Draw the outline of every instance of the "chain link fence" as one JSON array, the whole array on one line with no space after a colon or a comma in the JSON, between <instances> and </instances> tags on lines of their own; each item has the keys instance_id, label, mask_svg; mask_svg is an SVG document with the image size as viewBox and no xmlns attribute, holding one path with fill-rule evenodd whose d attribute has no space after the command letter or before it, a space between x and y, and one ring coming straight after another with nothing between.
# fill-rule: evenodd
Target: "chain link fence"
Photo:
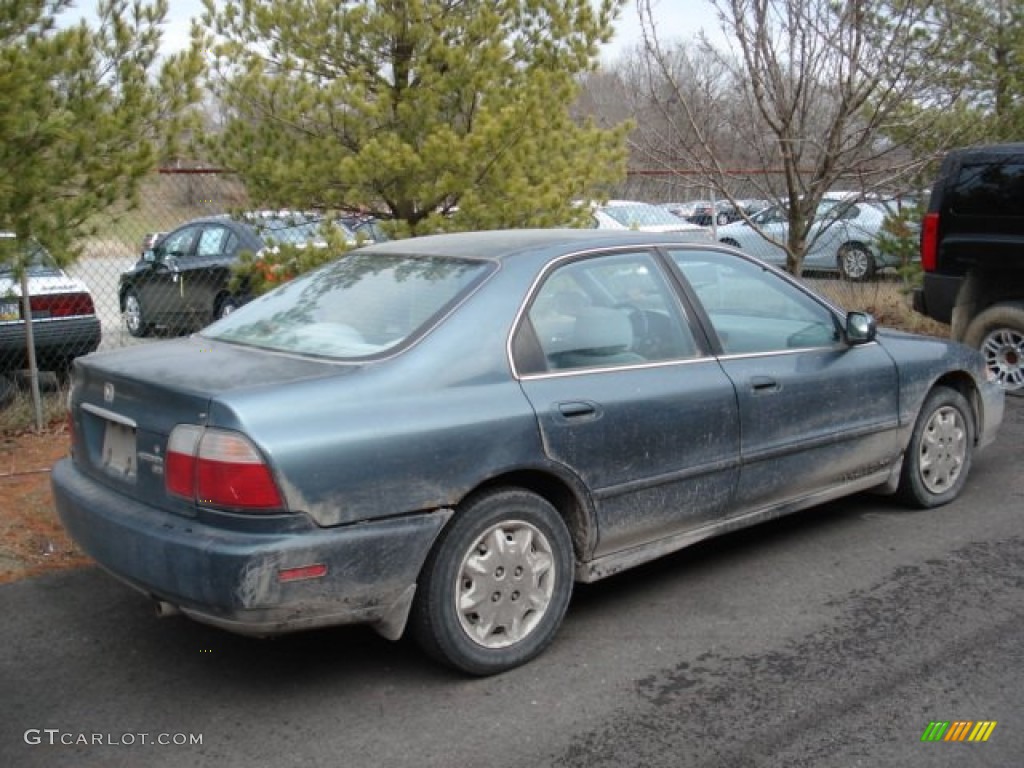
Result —
<instances>
[{"instance_id":1,"label":"chain link fence","mask_svg":"<svg viewBox=\"0 0 1024 768\"><path fill-rule=\"evenodd\" d=\"M21 287L0 272L0 402L7 398L32 361L26 351L25 312L31 311L37 369L62 374L74 357L97 348L102 350L145 342L146 338L164 336L202 325L237 305L227 288L229 270L211 268L225 253L238 252L242 229L208 225L180 234L182 225L201 217L213 217L234 210L250 210L255 205L233 173L207 169L163 169L143 181L138 205L130 210L103 216L95 234L81 244L81 257L63 272L33 268L26 279L30 307L23 307ZM814 247L806 265L813 269L842 270L845 256L863 278L888 266L869 240L884 216L875 205L863 205L850 211ZM610 193L610 197L659 203L716 202L713 192L687 173L632 173ZM710 226L714 237L778 265L786 260L784 250L768 243L742 221L733 224L717 219L698 222ZM732 194L735 199L756 197L770 179L761 177L756 185L738 174ZM273 224L287 229L316 228L318 223L309 219L283 221L278 217ZM157 262L146 262L143 254L159 242L162 250ZM147 281L131 281L141 271L148 275ZM180 233L160 240L175 229Z\"/></svg>"},{"instance_id":2,"label":"chain link fence","mask_svg":"<svg viewBox=\"0 0 1024 768\"><path fill-rule=\"evenodd\" d=\"M132 209L101 215L94 235L80 243L80 258L62 270L56 268L53 259L35 245L28 257L26 275L20 280L13 270L0 268L0 407L8 403L30 378L33 362L45 388L52 388L68 370L74 357L95 350L123 346L139 341L127 331L119 283L122 274L134 269L157 237L197 217L210 216L249 206L244 187L234 174L214 170L164 169L143 180L138 205ZM32 316L31 328L24 320Z\"/></svg>"}]
</instances>

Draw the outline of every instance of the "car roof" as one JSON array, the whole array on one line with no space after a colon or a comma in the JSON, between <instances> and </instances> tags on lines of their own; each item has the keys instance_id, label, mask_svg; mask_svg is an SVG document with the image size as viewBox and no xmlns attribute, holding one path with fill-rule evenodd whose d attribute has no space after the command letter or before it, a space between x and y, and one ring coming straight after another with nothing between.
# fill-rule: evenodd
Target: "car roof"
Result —
<instances>
[{"instance_id":1,"label":"car roof","mask_svg":"<svg viewBox=\"0 0 1024 768\"><path fill-rule=\"evenodd\" d=\"M949 156L958 156L974 154L983 154L987 155L996 154L1024 154L1024 142L1008 142L1006 143L984 144L961 147L954 149L949 152Z\"/></svg>"},{"instance_id":2,"label":"car roof","mask_svg":"<svg viewBox=\"0 0 1024 768\"><path fill-rule=\"evenodd\" d=\"M521 229L443 234L387 242L368 246L364 249L377 253L390 253L407 255L446 256L503 260L524 252L546 252L551 255L591 249L625 246L686 245L711 242L703 238L695 240L692 234L705 233L702 229L681 233L662 233L625 230L577 229Z\"/></svg>"}]
</instances>

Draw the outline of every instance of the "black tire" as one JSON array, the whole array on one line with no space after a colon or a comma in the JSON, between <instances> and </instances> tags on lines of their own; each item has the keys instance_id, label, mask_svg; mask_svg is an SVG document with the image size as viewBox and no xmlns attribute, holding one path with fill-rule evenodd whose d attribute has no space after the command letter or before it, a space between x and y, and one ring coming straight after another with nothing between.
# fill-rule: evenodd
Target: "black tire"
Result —
<instances>
[{"instance_id":1,"label":"black tire","mask_svg":"<svg viewBox=\"0 0 1024 768\"><path fill-rule=\"evenodd\" d=\"M17 385L13 377L6 374L0 373L0 408L6 407L14 398L17 391Z\"/></svg>"},{"instance_id":2,"label":"black tire","mask_svg":"<svg viewBox=\"0 0 1024 768\"><path fill-rule=\"evenodd\" d=\"M128 290L124 296L124 305L123 314L126 328L131 336L140 338L148 336L150 332L150 326L138 295L132 290Z\"/></svg>"},{"instance_id":3,"label":"black tire","mask_svg":"<svg viewBox=\"0 0 1024 768\"><path fill-rule=\"evenodd\" d=\"M973 413L965 397L958 391L939 385L928 394L919 413L903 459L898 494L903 501L918 508L930 508L945 504L957 498L965 483L971 466L975 439L975 427Z\"/></svg>"},{"instance_id":4,"label":"black tire","mask_svg":"<svg viewBox=\"0 0 1024 768\"><path fill-rule=\"evenodd\" d=\"M562 621L570 599L573 581L573 549L565 523L552 505L537 495L521 489L509 488L485 492L466 501L438 539L424 566L411 617L412 632L428 656L475 676L496 674L521 665L540 654L552 641Z\"/></svg>"},{"instance_id":5,"label":"black tire","mask_svg":"<svg viewBox=\"0 0 1024 768\"><path fill-rule=\"evenodd\" d=\"M964 335L964 343L980 350L986 359L986 365L1007 392L1024 394L1024 305L1008 303L994 305L979 313L968 325Z\"/></svg>"},{"instance_id":6,"label":"black tire","mask_svg":"<svg viewBox=\"0 0 1024 768\"><path fill-rule=\"evenodd\" d=\"M740 248L740 244L737 241L730 238L724 238L719 241L725 245L738 249Z\"/></svg>"},{"instance_id":7,"label":"black tire","mask_svg":"<svg viewBox=\"0 0 1024 768\"><path fill-rule=\"evenodd\" d=\"M225 296L217 302L214 313L214 320L218 320L230 314L241 306L241 302L233 296Z\"/></svg>"},{"instance_id":8,"label":"black tire","mask_svg":"<svg viewBox=\"0 0 1024 768\"><path fill-rule=\"evenodd\" d=\"M837 256L837 265L840 275L844 279L856 282L869 280L874 276L876 269L874 257L869 248L859 243L849 243L840 247Z\"/></svg>"}]
</instances>

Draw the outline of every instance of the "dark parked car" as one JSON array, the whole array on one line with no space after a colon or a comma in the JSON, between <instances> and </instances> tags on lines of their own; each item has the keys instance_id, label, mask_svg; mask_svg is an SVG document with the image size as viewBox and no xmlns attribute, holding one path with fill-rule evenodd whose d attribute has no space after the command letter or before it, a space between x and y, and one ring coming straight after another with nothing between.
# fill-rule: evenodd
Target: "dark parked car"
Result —
<instances>
[{"instance_id":1,"label":"dark parked car","mask_svg":"<svg viewBox=\"0 0 1024 768\"><path fill-rule=\"evenodd\" d=\"M140 253L143 257L147 250L152 250L167 233L163 231L157 231L145 233L142 239Z\"/></svg>"},{"instance_id":2,"label":"dark parked car","mask_svg":"<svg viewBox=\"0 0 1024 768\"><path fill-rule=\"evenodd\" d=\"M93 355L78 362L70 401L74 451L52 473L57 509L72 538L102 565L156 600L164 614L175 611L236 632L265 635L321 625L366 622L391 639L410 629L430 654L472 674L496 673L527 661L549 644L563 619L574 581L592 582L706 538L858 491L893 493L919 508L947 503L963 489L975 450L993 440L1003 413L1003 392L987 376L980 353L955 343L877 330L871 316L834 307L780 272L736 251L676 235L626 231L526 230L434 236L372 245L286 284L191 337Z\"/></svg>"},{"instance_id":3,"label":"dark parked car","mask_svg":"<svg viewBox=\"0 0 1024 768\"><path fill-rule=\"evenodd\" d=\"M700 226L724 225L743 218L737 208L727 201L712 202L708 201L699 201L694 206L693 213L687 217L687 221Z\"/></svg>"},{"instance_id":4,"label":"dark parked car","mask_svg":"<svg viewBox=\"0 0 1024 768\"><path fill-rule=\"evenodd\" d=\"M134 336L147 336L154 326L165 326L177 330L198 328L231 312L250 299L246 290L231 290L232 268L243 252L257 253L267 247L282 243L313 244L321 238L320 221L304 214L258 213L239 218L220 216L195 219L166 234L157 233L155 245L145 253L132 269L122 274L119 283L119 304L129 333Z\"/></svg>"},{"instance_id":5,"label":"dark parked car","mask_svg":"<svg viewBox=\"0 0 1024 768\"><path fill-rule=\"evenodd\" d=\"M69 371L74 358L94 351L101 341L101 329L91 293L85 284L60 269L41 245L32 241L27 247L32 250L25 255L26 273L32 319L33 340L38 368L64 375ZM5 401L12 391L12 373L28 367L25 318L22 301L21 281L8 262L0 264L0 402Z\"/></svg>"}]
</instances>

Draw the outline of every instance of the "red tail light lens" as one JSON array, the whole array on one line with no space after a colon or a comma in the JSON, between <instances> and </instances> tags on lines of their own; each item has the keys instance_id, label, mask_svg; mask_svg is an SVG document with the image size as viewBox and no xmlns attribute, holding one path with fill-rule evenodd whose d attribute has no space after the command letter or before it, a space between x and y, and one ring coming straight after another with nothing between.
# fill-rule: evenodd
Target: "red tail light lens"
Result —
<instances>
[{"instance_id":1,"label":"red tail light lens","mask_svg":"<svg viewBox=\"0 0 1024 768\"><path fill-rule=\"evenodd\" d=\"M939 213L928 213L923 216L920 246L921 263L924 271L928 272L935 271L937 264L938 233L939 227Z\"/></svg>"},{"instance_id":2,"label":"red tail light lens","mask_svg":"<svg viewBox=\"0 0 1024 768\"><path fill-rule=\"evenodd\" d=\"M193 425L178 425L172 432L168 440L164 471L166 491L174 495L195 501L196 471L198 448L203 431L201 427Z\"/></svg>"},{"instance_id":3,"label":"red tail light lens","mask_svg":"<svg viewBox=\"0 0 1024 768\"><path fill-rule=\"evenodd\" d=\"M30 305L33 318L47 318L91 315L95 313L93 300L88 293L70 293L66 294L39 295L30 297Z\"/></svg>"},{"instance_id":4,"label":"red tail light lens","mask_svg":"<svg viewBox=\"0 0 1024 768\"><path fill-rule=\"evenodd\" d=\"M224 430L202 428L195 425L180 425L173 430L168 442L165 466L165 486L169 493L189 499L200 505L252 511L276 511L285 508L269 467L253 444L241 434Z\"/></svg>"}]
</instances>

